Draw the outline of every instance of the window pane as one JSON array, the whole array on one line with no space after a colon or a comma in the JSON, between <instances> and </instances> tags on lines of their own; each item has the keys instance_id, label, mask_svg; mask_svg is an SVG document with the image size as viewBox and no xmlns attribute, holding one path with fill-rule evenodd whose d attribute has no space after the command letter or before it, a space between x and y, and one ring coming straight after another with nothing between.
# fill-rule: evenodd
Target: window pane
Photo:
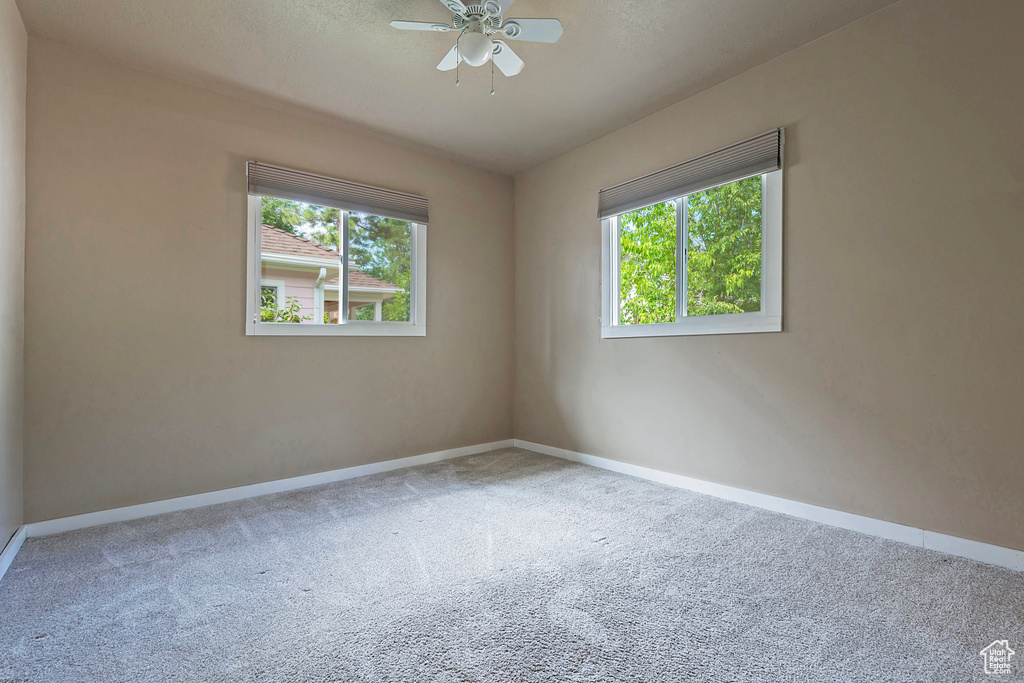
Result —
<instances>
[{"instance_id":1,"label":"window pane","mask_svg":"<svg viewBox=\"0 0 1024 683\"><path fill-rule=\"evenodd\" d=\"M619 215L619 324L626 325L674 322L676 318L676 202L666 202Z\"/></svg>"},{"instance_id":2,"label":"window pane","mask_svg":"<svg viewBox=\"0 0 1024 683\"><path fill-rule=\"evenodd\" d=\"M338 249L339 241L340 212L336 209L270 197L262 197L260 320L264 322L303 324L338 323L339 280L341 263Z\"/></svg>"},{"instance_id":3,"label":"window pane","mask_svg":"<svg viewBox=\"0 0 1024 683\"><path fill-rule=\"evenodd\" d=\"M411 320L411 280L412 226L411 222L365 214L354 213L350 215L349 232L349 320L407 322Z\"/></svg>"},{"instance_id":4,"label":"window pane","mask_svg":"<svg viewBox=\"0 0 1024 683\"><path fill-rule=\"evenodd\" d=\"M762 177L757 176L693 194L687 198L687 316L694 316L761 311Z\"/></svg>"}]
</instances>

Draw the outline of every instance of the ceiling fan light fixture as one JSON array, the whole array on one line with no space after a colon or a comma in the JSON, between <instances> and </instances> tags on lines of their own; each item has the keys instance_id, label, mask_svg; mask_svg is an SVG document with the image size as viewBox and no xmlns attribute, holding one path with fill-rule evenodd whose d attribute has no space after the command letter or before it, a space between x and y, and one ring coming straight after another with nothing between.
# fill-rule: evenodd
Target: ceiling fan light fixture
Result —
<instances>
[{"instance_id":1,"label":"ceiling fan light fixture","mask_svg":"<svg viewBox=\"0 0 1024 683\"><path fill-rule=\"evenodd\" d=\"M459 65L463 62L472 67L484 66L490 59L492 66L492 96L493 92L493 72L496 67L508 78L521 73L524 66L523 61L508 44L506 40L522 41L540 43L556 43L564 32L558 18L527 18L503 19L506 13L516 0L439 0L452 14L451 24L418 21L394 20L389 24L394 28L407 31L450 31L458 33L458 38L435 68L444 72L455 70L457 86Z\"/></svg>"},{"instance_id":2,"label":"ceiling fan light fixture","mask_svg":"<svg viewBox=\"0 0 1024 683\"><path fill-rule=\"evenodd\" d=\"M464 61L471 66L476 67L484 65L491 56L494 48L491 39L480 32L465 32L458 41L458 49L460 57Z\"/></svg>"}]
</instances>

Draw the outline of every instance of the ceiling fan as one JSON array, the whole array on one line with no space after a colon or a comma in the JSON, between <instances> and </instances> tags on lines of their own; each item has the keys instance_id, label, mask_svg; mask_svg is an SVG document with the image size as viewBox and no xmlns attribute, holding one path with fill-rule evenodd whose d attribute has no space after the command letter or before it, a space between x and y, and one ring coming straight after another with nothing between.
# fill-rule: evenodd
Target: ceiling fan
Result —
<instances>
[{"instance_id":1,"label":"ceiling fan","mask_svg":"<svg viewBox=\"0 0 1024 683\"><path fill-rule=\"evenodd\" d=\"M405 21L397 20L389 23L392 27L404 30L458 32L457 42L436 67L441 71L455 70L462 61L473 67L484 65L489 59L506 77L519 74L525 64L503 39L550 43L556 42L564 32L558 19L533 18L527 19L503 19L503 16L515 0L486 0L467 5L460 0L439 0L452 14L451 23Z\"/></svg>"}]
</instances>

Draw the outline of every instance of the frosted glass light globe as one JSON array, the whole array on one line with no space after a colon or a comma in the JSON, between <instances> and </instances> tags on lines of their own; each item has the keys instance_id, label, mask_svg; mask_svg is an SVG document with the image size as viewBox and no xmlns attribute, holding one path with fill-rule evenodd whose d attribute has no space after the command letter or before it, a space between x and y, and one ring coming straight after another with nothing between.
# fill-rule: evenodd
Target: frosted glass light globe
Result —
<instances>
[{"instance_id":1,"label":"frosted glass light globe","mask_svg":"<svg viewBox=\"0 0 1024 683\"><path fill-rule=\"evenodd\" d=\"M458 50L462 60L471 66L475 67L484 65L492 55L493 49L492 40L482 33L474 32L466 32L461 38L458 43Z\"/></svg>"}]
</instances>

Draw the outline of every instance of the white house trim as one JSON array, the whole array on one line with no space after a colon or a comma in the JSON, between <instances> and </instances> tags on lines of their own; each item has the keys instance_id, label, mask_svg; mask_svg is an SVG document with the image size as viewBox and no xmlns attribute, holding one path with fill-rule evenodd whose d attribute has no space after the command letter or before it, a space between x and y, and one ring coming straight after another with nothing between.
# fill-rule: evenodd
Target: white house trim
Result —
<instances>
[{"instance_id":1,"label":"white house trim","mask_svg":"<svg viewBox=\"0 0 1024 683\"><path fill-rule=\"evenodd\" d=\"M143 518L151 516L293 490L446 460L512 446L512 439L444 450L435 452L334 470L170 499L27 524L24 528L29 538L43 536L100 525Z\"/></svg>"},{"instance_id":2,"label":"white house trim","mask_svg":"<svg viewBox=\"0 0 1024 683\"><path fill-rule=\"evenodd\" d=\"M350 287L349 289L350 293L369 294L393 294L405 291L398 288L360 287ZM324 286L325 291L334 292L340 292L340 286L328 284Z\"/></svg>"},{"instance_id":3,"label":"white house trim","mask_svg":"<svg viewBox=\"0 0 1024 683\"><path fill-rule=\"evenodd\" d=\"M13 562L16 555L27 537L27 528L21 525L0 553L0 581Z\"/></svg>"},{"instance_id":4,"label":"white house trim","mask_svg":"<svg viewBox=\"0 0 1024 683\"><path fill-rule=\"evenodd\" d=\"M710 482L519 439L514 439L515 446L531 451L609 470L800 518L978 561L1024 572L1024 551L1016 550L841 511Z\"/></svg>"},{"instance_id":5,"label":"white house trim","mask_svg":"<svg viewBox=\"0 0 1024 683\"><path fill-rule=\"evenodd\" d=\"M368 294L372 293L389 294L394 294L405 291L399 288L389 288L367 287L354 287L350 286L349 291L352 293ZM335 287L333 288L336 290L339 288Z\"/></svg>"},{"instance_id":6,"label":"white house trim","mask_svg":"<svg viewBox=\"0 0 1024 683\"><path fill-rule=\"evenodd\" d=\"M297 266L313 268L326 268L330 270L340 270L340 263L339 259L321 258L278 254L263 252L261 256L262 265L270 267L277 266Z\"/></svg>"},{"instance_id":7,"label":"white house trim","mask_svg":"<svg viewBox=\"0 0 1024 683\"><path fill-rule=\"evenodd\" d=\"M313 322L317 324L323 324L324 318L324 295L325 293L324 286L327 276L327 267L321 267L314 287L314 313Z\"/></svg>"}]
</instances>

